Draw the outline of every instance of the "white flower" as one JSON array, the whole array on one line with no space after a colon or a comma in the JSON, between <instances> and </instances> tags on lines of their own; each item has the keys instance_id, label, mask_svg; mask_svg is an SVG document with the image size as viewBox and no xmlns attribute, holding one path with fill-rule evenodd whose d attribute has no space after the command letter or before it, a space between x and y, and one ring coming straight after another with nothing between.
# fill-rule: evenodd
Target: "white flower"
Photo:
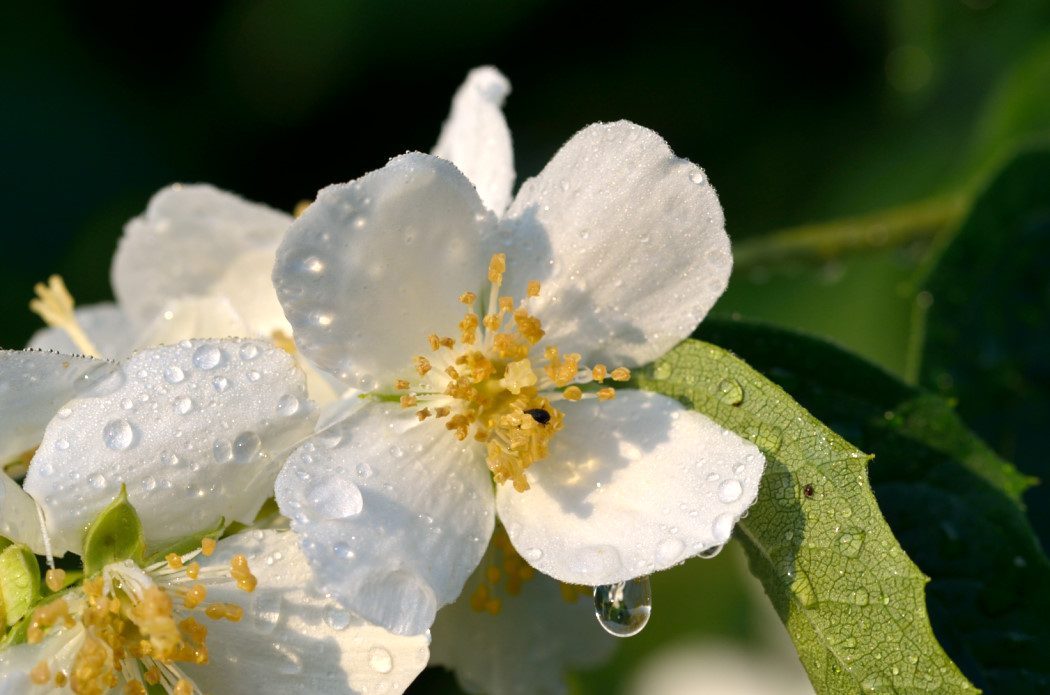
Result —
<instances>
[{"instance_id":1,"label":"white flower","mask_svg":"<svg viewBox=\"0 0 1050 695\"><path fill-rule=\"evenodd\" d=\"M290 333L269 279L277 244L292 220L290 215L240 198L206 184L176 185L164 188L152 197L144 214L128 222L111 266L111 280L117 301L77 309L75 318L102 357L123 358L133 350L192 338L259 337L269 338L276 332ZM39 331L29 346L68 352L89 352L84 345L72 343L59 327Z\"/></svg>"},{"instance_id":2,"label":"white flower","mask_svg":"<svg viewBox=\"0 0 1050 695\"><path fill-rule=\"evenodd\" d=\"M688 336L725 288L732 263L720 205L702 170L674 156L659 135L628 122L592 125L573 137L538 176L525 182L504 215L498 219L455 165L429 155L407 154L354 182L328 187L292 226L278 250L273 280L301 352L366 397L339 415L344 418L291 455L276 484L277 499L299 533L319 584L357 613L400 634L419 634L432 623L437 608L454 600L484 553L497 513L517 551L534 567L562 582L591 585L610 584L666 568L728 540L733 524L755 499L764 461L756 447L669 398L635 389L614 392L603 382L581 391L586 382L623 378Z\"/></svg>"},{"instance_id":3,"label":"white flower","mask_svg":"<svg viewBox=\"0 0 1050 695\"><path fill-rule=\"evenodd\" d=\"M80 552L84 528L127 487L128 498L139 512L148 544L156 547L215 528L222 520L250 523L272 491L272 483L288 450L312 430L318 408L307 398L304 377L290 356L266 342L250 340L199 340L138 352L121 364L88 358L33 351L0 351L0 460L5 461L36 445L22 489L4 474L0 491L0 534L28 545L38 555L46 552L36 510L39 504L54 553Z\"/></svg>"},{"instance_id":4,"label":"white flower","mask_svg":"<svg viewBox=\"0 0 1050 695\"><path fill-rule=\"evenodd\" d=\"M130 562L107 565L99 576L34 609L25 641L0 652L0 695L33 695L56 692L99 693L144 693L147 684L160 686L167 694L196 695L206 692L234 695L301 691L324 694L402 692L426 665L428 636L399 637L364 622L334 604L332 600L305 590L310 573L291 532L253 531L220 540L210 556L196 552L141 569Z\"/></svg>"}]
</instances>

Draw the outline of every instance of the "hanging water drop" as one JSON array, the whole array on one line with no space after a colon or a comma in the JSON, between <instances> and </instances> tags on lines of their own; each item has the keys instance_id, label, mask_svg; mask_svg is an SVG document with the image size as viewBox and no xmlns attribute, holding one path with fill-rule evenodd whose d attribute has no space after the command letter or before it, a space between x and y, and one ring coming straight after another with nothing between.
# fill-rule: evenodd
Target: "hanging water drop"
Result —
<instances>
[{"instance_id":1,"label":"hanging water drop","mask_svg":"<svg viewBox=\"0 0 1050 695\"><path fill-rule=\"evenodd\" d=\"M645 627L651 614L652 598L650 582L648 576L644 576L614 584L595 587L594 592L595 615L599 623L609 634L619 637L629 637L637 634Z\"/></svg>"}]
</instances>

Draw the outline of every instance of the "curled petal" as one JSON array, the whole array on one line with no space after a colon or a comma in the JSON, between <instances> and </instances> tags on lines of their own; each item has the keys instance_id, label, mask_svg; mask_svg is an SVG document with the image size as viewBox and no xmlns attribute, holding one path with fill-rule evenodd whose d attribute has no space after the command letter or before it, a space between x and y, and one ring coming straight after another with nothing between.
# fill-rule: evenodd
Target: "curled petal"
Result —
<instances>
[{"instance_id":1,"label":"curled petal","mask_svg":"<svg viewBox=\"0 0 1050 695\"><path fill-rule=\"evenodd\" d=\"M565 405L565 428L553 441L550 457L528 468L527 475L532 489L520 494L505 485L497 491L497 510L516 549L535 568L563 582L590 585L612 584L669 567L728 541L734 524L755 499L765 460L756 446L666 396L622 388L614 400L603 403L591 400Z\"/></svg>"},{"instance_id":2,"label":"curled petal","mask_svg":"<svg viewBox=\"0 0 1050 695\"><path fill-rule=\"evenodd\" d=\"M378 382L389 385L411 366L413 357L428 351L427 334L452 331L464 313L457 300L464 290L481 291L490 258L483 241L495 228L495 218L485 210L470 182L450 162L414 152L394 159L383 168L353 182L327 187L293 225L278 250L273 279L279 299L294 330L297 347L313 362L355 388L372 391Z\"/></svg>"},{"instance_id":3,"label":"curled petal","mask_svg":"<svg viewBox=\"0 0 1050 695\"><path fill-rule=\"evenodd\" d=\"M370 404L294 451L276 481L275 493L282 512L291 519L292 528L302 536L302 546L321 590L334 594L344 606L372 622L399 634L420 634L429 627L438 608L454 600L481 557L494 525L491 479L484 465L473 456L478 447L460 444L437 422L416 423L414 418L396 418L389 404Z\"/></svg>"},{"instance_id":4,"label":"curled petal","mask_svg":"<svg viewBox=\"0 0 1050 695\"><path fill-rule=\"evenodd\" d=\"M633 366L654 360L690 334L726 288L732 263L722 210L704 172L689 161L675 157L663 139L652 131L625 121L588 126L567 142L537 177L525 181L505 217L519 251L508 252L508 272L518 297L527 280L542 280L544 285L533 312L542 318L549 342L581 353L585 362ZM549 243L549 257L537 240Z\"/></svg>"},{"instance_id":5,"label":"curled petal","mask_svg":"<svg viewBox=\"0 0 1050 695\"><path fill-rule=\"evenodd\" d=\"M46 550L39 522L36 503L16 482L5 474L0 473L0 536L9 540L27 545L34 554L44 555ZM51 552L57 555L63 554L65 549L52 544Z\"/></svg>"},{"instance_id":6,"label":"curled petal","mask_svg":"<svg viewBox=\"0 0 1050 695\"><path fill-rule=\"evenodd\" d=\"M289 355L265 342L198 340L140 352L68 403L48 425L25 479L24 489L43 506L49 531L56 542L78 552L84 527L118 495L124 483L129 500L139 513L148 545L162 545L214 527L221 520L250 522L270 493L277 469L291 445L311 431L318 410L306 397L304 378Z\"/></svg>"},{"instance_id":7,"label":"curled petal","mask_svg":"<svg viewBox=\"0 0 1050 695\"><path fill-rule=\"evenodd\" d=\"M510 91L510 82L495 68L486 66L473 69L453 99L452 110L433 151L434 155L452 162L473 182L485 206L497 214L502 214L510 201L515 175L511 135L502 111L503 102Z\"/></svg>"}]
</instances>

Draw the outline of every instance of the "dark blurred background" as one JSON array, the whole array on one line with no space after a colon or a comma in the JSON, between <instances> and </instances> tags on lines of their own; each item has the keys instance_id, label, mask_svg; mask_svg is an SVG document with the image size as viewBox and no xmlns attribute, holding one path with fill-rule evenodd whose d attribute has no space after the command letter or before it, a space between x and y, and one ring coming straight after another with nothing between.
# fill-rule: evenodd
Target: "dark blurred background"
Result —
<instances>
[{"instance_id":1,"label":"dark blurred background","mask_svg":"<svg viewBox=\"0 0 1050 695\"><path fill-rule=\"evenodd\" d=\"M740 249L775 230L879 210L974 188L1020 141L1050 135L1050 3L983 0L818 0L807 3L595 3L542 0L424 0L412 2L234 0L170 3L145 10L91 3L19 3L5 8L0 37L0 204L4 213L0 275L0 347L20 348L40 323L27 309L33 283L60 272L80 304L110 299L109 264L125 221L143 211L151 194L168 183L205 181L287 211L328 183L353 179L407 150L430 150L448 111L451 96L471 67L496 64L514 84L505 112L514 136L519 180L536 173L566 139L589 122L626 118L659 131L678 154L705 166L724 204L730 234ZM904 369L913 278L929 242L922 234L907 244L889 244L862 255L762 265L740 265L717 312L739 312L828 335L899 373ZM732 565L721 561L660 574L679 591L702 585L691 612L671 617L636 650L701 628L745 640L751 629L731 598Z\"/></svg>"}]
</instances>

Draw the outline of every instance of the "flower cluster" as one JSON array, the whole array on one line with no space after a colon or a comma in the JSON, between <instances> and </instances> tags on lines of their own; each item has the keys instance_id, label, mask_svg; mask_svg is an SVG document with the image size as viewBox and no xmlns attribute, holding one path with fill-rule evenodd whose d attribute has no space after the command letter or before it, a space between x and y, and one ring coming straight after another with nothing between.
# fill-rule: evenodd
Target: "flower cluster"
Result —
<instances>
[{"instance_id":1,"label":"flower cluster","mask_svg":"<svg viewBox=\"0 0 1050 695\"><path fill-rule=\"evenodd\" d=\"M51 326L34 337L30 350L0 352L0 461L15 462L0 479L0 613L6 632L0 647L0 693L209 692L402 692L429 661L454 668L468 686L493 693L559 691L564 668L597 664L612 648L580 594L640 578L721 546L755 497L764 462L756 447L672 399L631 387L632 373L686 338L726 288L732 259L718 200L702 169L674 155L658 134L628 122L592 125L573 136L544 169L515 194L511 137L501 110L510 84L492 67L468 75L432 155L411 152L352 182L327 187L296 219L206 186L174 186L157 193L143 216L129 222L113 264L114 304L77 309L59 279L39 288L34 308ZM51 567L42 581L32 559L39 554Z\"/></svg>"}]
</instances>

